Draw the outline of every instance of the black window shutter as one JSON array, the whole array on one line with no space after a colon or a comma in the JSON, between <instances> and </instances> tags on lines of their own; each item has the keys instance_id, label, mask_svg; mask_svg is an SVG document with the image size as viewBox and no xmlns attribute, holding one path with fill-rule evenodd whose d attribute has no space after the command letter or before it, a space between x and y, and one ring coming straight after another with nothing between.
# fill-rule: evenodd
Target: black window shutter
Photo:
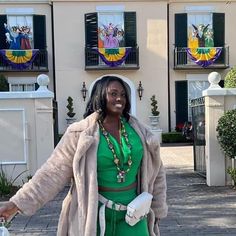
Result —
<instances>
[{"instance_id":1,"label":"black window shutter","mask_svg":"<svg viewBox=\"0 0 236 236\"><path fill-rule=\"evenodd\" d=\"M177 65L180 64L187 64L187 52L181 48L186 47L187 47L187 13L178 13L180 14L175 14L175 46L177 50L177 62L176 60Z\"/></svg>"},{"instance_id":2,"label":"black window shutter","mask_svg":"<svg viewBox=\"0 0 236 236\"><path fill-rule=\"evenodd\" d=\"M225 41L225 14L223 13L213 13L213 23L214 41L214 46L217 47L224 47Z\"/></svg>"},{"instance_id":3,"label":"black window shutter","mask_svg":"<svg viewBox=\"0 0 236 236\"><path fill-rule=\"evenodd\" d=\"M7 16L5 15L0 15L0 49L7 49L9 48L9 44L6 43L6 38L5 33L6 33L4 25L4 23L7 23Z\"/></svg>"},{"instance_id":4,"label":"black window shutter","mask_svg":"<svg viewBox=\"0 0 236 236\"><path fill-rule=\"evenodd\" d=\"M34 49L46 49L46 19L45 15L33 15L33 26L34 36L33 34L34 40Z\"/></svg>"},{"instance_id":5,"label":"black window shutter","mask_svg":"<svg viewBox=\"0 0 236 236\"><path fill-rule=\"evenodd\" d=\"M94 47L98 48L98 16L96 12L94 13L89 13L85 14L84 18L85 20L85 65L88 66L95 66L99 64L99 55L92 50L91 48Z\"/></svg>"},{"instance_id":6,"label":"black window shutter","mask_svg":"<svg viewBox=\"0 0 236 236\"><path fill-rule=\"evenodd\" d=\"M182 13L180 14L175 14L175 47L187 47L187 13Z\"/></svg>"},{"instance_id":7,"label":"black window shutter","mask_svg":"<svg viewBox=\"0 0 236 236\"><path fill-rule=\"evenodd\" d=\"M184 124L185 121L188 121L188 96L187 81L176 81L175 84L175 90L176 114L176 125Z\"/></svg>"},{"instance_id":8,"label":"black window shutter","mask_svg":"<svg viewBox=\"0 0 236 236\"><path fill-rule=\"evenodd\" d=\"M85 41L86 47L90 48L93 47L98 47L98 31L97 33L98 27L98 20L97 13L89 13L85 14Z\"/></svg>"},{"instance_id":9,"label":"black window shutter","mask_svg":"<svg viewBox=\"0 0 236 236\"><path fill-rule=\"evenodd\" d=\"M125 46L128 47L136 47L137 43L137 38L136 21L136 12L124 12L124 22L125 40Z\"/></svg>"},{"instance_id":10,"label":"black window shutter","mask_svg":"<svg viewBox=\"0 0 236 236\"><path fill-rule=\"evenodd\" d=\"M214 41L214 46L216 47L224 47L225 45L225 14L223 13L213 13L213 23ZM213 63L215 64L224 64L225 60L225 53L224 48L223 48L221 54L218 59Z\"/></svg>"}]
</instances>

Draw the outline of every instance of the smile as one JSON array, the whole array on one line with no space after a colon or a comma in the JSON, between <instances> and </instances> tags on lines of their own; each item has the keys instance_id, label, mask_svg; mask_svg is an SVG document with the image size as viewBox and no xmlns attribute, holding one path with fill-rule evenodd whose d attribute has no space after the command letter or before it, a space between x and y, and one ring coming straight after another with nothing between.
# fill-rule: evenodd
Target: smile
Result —
<instances>
[{"instance_id":1,"label":"smile","mask_svg":"<svg viewBox=\"0 0 236 236\"><path fill-rule=\"evenodd\" d=\"M115 104L115 107L120 108L122 108L122 104Z\"/></svg>"}]
</instances>

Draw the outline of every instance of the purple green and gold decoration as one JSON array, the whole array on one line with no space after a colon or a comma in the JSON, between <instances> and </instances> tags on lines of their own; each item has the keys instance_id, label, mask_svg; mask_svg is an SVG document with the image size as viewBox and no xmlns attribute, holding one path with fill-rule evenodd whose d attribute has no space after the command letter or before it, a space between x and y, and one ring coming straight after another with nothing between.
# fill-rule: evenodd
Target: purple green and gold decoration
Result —
<instances>
[{"instance_id":1,"label":"purple green and gold decoration","mask_svg":"<svg viewBox=\"0 0 236 236\"><path fill-rule=\"evenodd\" d=\"M214 63L214 61L218 59L222 51L222 48L220 47L206 47L204 48L187 48L187 52L191 60L192 60L197 64L205 68Z\"/></svg>"},{"instance_id":2,"label":"purple green and gold decoration","mask_svg":"<svg viewBox=\"0 0 236 236\"><path fill-rule=\"evenodd\" d=\"M119 48L99 48L95 49L99 54L100 57L105 64L111 67L116 67L122 64L125 60L129 54L131 50L131 48L128 48L123 47Z\"/></svg>"},{"instance_id":3,"label":"purple green and gold decoration","mask_svg":"<svg viewBox=\"0 0 236 236\"><path fill-rule=\"evenodd\" d=\"M26 50L7 50L3 49L5 50L0 50L0 55L2 55L3 59L6 62L4 63L10 64L13 69L19 69L17 70L27 69L33 62L35 58L39 51L38 49Z\"/></svg>"}]
</instances>

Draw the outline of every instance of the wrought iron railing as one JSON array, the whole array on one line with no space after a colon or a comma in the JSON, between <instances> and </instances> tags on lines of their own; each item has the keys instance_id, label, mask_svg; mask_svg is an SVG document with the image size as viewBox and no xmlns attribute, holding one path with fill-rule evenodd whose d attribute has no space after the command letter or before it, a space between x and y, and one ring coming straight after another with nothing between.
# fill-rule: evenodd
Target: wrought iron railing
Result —
<instances>
[{"instance_id":1,"label":"wrought iron railing","mask_svg":"<svg viewBox=\"0 0 236 236\"><path fill-rule=\"evenodd\" d=\"M178 70L191 69L214 69L212 68L219 69L224 69L229 67L229 48L228 46L226 47L222 47L222 51L221 54L218 59L215 60L213 64L212 64L207 67L202 67L194 62L194 61L189 58L187 51L188 47L176 47L174 50L174 69Z\"/></svg>"},{"instance_id":2,"label":"wrought iron railing","mask_svg":"<svg viewBox=\"0 0 236 236\"><path fill-rule=\"evenodd\" d=\"M17 69L11 66L11 64L5 60L1 54L0 55L0 72L13 72L11 71L18 72L47 72L48 70L48 54L47 50L42 50L40 49L33 61L27 68L23 69Z\"/></svg>"},{"instance_id":3,"label":"wrought iron railing","mask_svg":"<svg viewBox=\"0 0 236 236\"><path fill-rule=\"evenodd\" d=\"M85 70L108 70L119 69L123 70L134 69L139 69L139 48L137 47L131 47L131 50L129 54L122 64L118 66L114 67L111 67L103 62L99 56L99 54L97 50L96 49L98 48L85 48Z\"/></svg>"}]
</instances>

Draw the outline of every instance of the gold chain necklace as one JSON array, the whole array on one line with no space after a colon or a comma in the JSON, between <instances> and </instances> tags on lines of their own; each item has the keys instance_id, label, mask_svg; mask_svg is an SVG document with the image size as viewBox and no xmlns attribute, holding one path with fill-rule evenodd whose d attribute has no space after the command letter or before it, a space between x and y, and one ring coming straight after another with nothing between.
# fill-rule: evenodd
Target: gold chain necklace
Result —
<instances>
[{"instance_id":1,"label":"gold chain necklace","mask_svg":"<svg viewBox=\"0 0 236 236\"><path fill-rule=\"evenodd\" d=\"M125 171L124 167L120 167L120 161L118 158L117 154L115 153L114 146L111 141L109 137L108 133L105 129L101 121L99 119L98 121L99 125L103 135L105 138L107 142L108 146L111 151L113 155L113 161L115 164L118 171L117 178L117 182L120 183L125 182L125 178L127 173L130 171L132 164L132 159L131 155L128 156L128 160L127 165L128 163L128 167ZM121 135L124 137L128 148L131 150L132 147L128 139L128 135L125 129L122 119L120 119L121 127Z\"/></svg>"}]
</instances>

